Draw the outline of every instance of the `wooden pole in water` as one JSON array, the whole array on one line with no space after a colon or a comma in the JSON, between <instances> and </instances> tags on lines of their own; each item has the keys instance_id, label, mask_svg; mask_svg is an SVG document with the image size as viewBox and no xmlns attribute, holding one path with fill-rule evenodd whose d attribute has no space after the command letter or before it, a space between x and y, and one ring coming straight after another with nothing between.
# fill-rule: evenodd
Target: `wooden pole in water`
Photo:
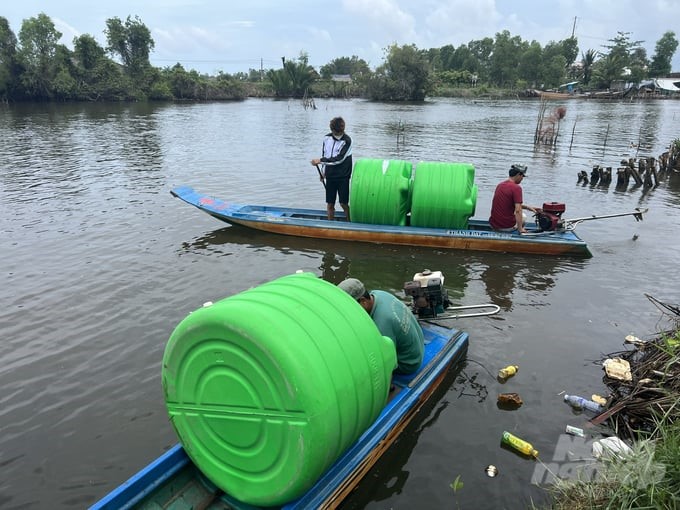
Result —
<instances>
[{"instance_id":1,"label":"wooden pole in water","mask_svg":"<svg viewBox=\"0 0 680 510\"><path fill-rule=\"evenodd\" d=\"M537 120L534 139L534 143L537 144L539 141L541 134L542 127L542 123L547 103L543 98L541 101Z\"/></svg>"},{"instance_id":2,"label":"wooden pole in water","mask_svg":"<svg viewBox=\"0 0 680 510\"><path fill-rule=\"evenodd\" d=\"M610 127L609 123L608 123L606 132L604 141L603 150L603 154L606 149L606 146L608 137L609 127Z\"/></svg>"},{"instance_id":3,"label":"wooden pole in water","mask_svg":"<svg viewBox=\"0 0 680 510\"><path fill-rule=\"evenodd\" d=\"M571 138L570 142L570 146L569 150L571 151L573 143L575 128L578 117L578 115L575 120L573 125Z\"/></svg>"}]
</instances>

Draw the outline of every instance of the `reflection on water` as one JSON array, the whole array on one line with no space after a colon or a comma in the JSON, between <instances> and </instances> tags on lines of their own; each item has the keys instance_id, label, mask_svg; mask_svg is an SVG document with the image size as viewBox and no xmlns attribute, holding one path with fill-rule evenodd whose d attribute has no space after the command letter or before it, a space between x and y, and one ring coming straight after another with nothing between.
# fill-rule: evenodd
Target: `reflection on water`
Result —
<instances>
[{"instance_id":1,"label":"reflection on water","mask_svg":"<svg viewBox=\"0 0 680 510\"><path fill-rule=\"evenodd\" d=\"M512 310L512 292L514 288L516 272L514 268L502 264L497 266L489 266L482 272L481 276L486 286L487 292L492 303L496 304L506 311Z\"/></svg>"},{"instance_id":2,"label":"reflection on water","mask_svg":"<svg viewBox=\"0 0 680 510\"><path fill-rule=\"evenodd\" d=\"M348 277L358 278L370 289L382 289L404 297L403 288L405 282L410 281L415 274L426 269L442 271L449 297L453 304L461 304L471 274L467 264L462 264L452 258L450 251L439 251L425 248L315 239L311 242L306 238L267 233L236 225L210 232L190 242L183 242L179 251L200 254L212 254L220 256L233 256L239 252L239 246L244 246L255 251L264 250L273 250L281 254L305 255L319 260L318 270L323 278L332 283L336 283ZM463 252L456 252L457 257L475 256ZM391 268L390 273L385 273L386 266Z\"/></svg>"},{"instance_id":3,"label":"reflection on water","mask_svg":"<svg viewBox=\"0 0 680 510\"><path fill-rule=\"evenodd\" d=\"M549 295L552 288L556 285L558 276L562 272L582 269L588 263L588 259L578 259L555 257L545 257L530 259L513 255L503 255L489 254L486 264L480 264L479 275L485 286L486 292L491 302L501 307L504 311L509 312L513 310L513 296L516 290L520 290L523 297L535 295L533 303L537 307L549 301L545 297Z\"/></svg>"},{"instance_id":4,"label":"reflection on water","mask_svg":"<svg viewBox=\"0 0 680 510\"><path fill-rule=\"evenodd\" d=\"M471 305L468 288L473 280L482 280L488 301L499 306L506 312L513 311L513 297L516 290L521 291L522 300L531 295L533 306L546 306L551 289L556 285L558 275L566 271L577 271L588 265L588 259L553 257L525 257L512 254L501 254L491 253L480 255L476 253L440 251L410 247L379 245L329 240L315 240L311 245L308 239L262 232L236 225L210 232L190 242L182 242L181 252L220 256L235 256L243 245L255 253L261 250L274 250L283 254L311 257L318 261L318 275L335 285L347 277L359 278L370 289L384 289L405 299L402 286L416 274L426 269L443 271L445 289L453 305ZM387 264L393 269L388 273L383 272ZM502 316L494 316L493 320L503 320Z\"/></svg>"},{"instance_id":5,"label":"reflection on water","mask_svg":"<svg viewBox=\"0 0 680 510\"><path fill-rule=\"evenodd\" d=\"M326 252L322 258L322 263L319 268L321 272L321 277L325 280L336 285L345 279L349 277L350 273L351 262L349 258L339 256L331 252Z\"/></svg>"},{"instance_id":6,"label":"reflection on water","mask_svg":"<svg viewBox=\"0 0 680 510\"><path fill-rule=\"evenodd\" d=\"M343 510L362 509L367 507L367 501L380 502L390 498L401 493L405 484L412 475L417 478L427 474L417 472L412 474L407 464L416 444L427 436L428 429L437 423L441 414L449 407L450 403L447 399L441 400L450 386L456 379L465 365L464 361L454 369L450 370L431 399L425 403L416 417L404 430L399 436L392 447L385 452L377 464L368 472L364 480L367 483L361 483L339 507ZM443 508L435 503L435 497L430 497L425 505L429 508Z\"/></svg>"},{"instance_id":7,"label":"reflection on water","mask_svg":"<svg viewBox=\"0 0 680 510\"><path fill-rule=\"evenodd\" d=\"M43 108L28 103L8 110L0 118L9 120L9 125L0 121L0 137L3 141L0 151L2 159L11 163L0 175L0 182L8 193L13 193L16 200L23 201L39 192L57 198L64 196L69 200L73 196L108 190L113 182L122 187L145 188L155 190L165 182L158 172L163 166L162 146L157 118L153 107L138 105L94 106L90 108L76 104L57 108L53 105L47 105ZM100 187L107 180L105 188Z\"/></svg>"}]
</instances>

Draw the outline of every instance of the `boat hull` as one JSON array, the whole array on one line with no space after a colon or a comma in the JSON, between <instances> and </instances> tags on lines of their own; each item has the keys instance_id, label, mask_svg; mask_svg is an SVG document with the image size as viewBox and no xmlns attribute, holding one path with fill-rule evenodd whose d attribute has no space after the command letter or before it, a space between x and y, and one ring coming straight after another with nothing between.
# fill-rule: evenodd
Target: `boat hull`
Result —
<instances>
[{"instance_id":1,"label":"boat hull","mask_svg":"<svg viewBox=\"0 0 680 510\"><path fill-rule=\"evenodd\" d=\"M544 255L590 257L591 255L586 243L572 231L540 232L536 231L529 234L510 233L493 231L486 221L470 220L468 229L451 229L365 224L342 221L342 214L338 214L339 221L325 220L325 211L264 206L231 204L199 193L189 187L180 187L170 191L173 195L218 219L228 223L277 234L311 238L426 247L448 249L523 253Z\"/></svg>"}]
</instances>

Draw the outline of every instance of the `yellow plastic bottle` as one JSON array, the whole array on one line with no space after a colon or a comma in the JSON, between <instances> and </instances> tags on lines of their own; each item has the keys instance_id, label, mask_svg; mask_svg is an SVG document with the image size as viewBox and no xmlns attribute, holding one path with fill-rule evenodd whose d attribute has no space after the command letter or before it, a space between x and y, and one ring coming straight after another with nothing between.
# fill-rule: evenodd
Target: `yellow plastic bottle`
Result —
<instances>
[{"instance_id":1,"label":"yellow plastic bottle","mask_svg":"<svg viewBox=\"0 0 680 510\"><path fill-rule=\"evenodd\" d=\"M506 431L504 431L502 437L502 443L503 443L526 455L533 457L538 457L538 451L529 443Z\"/></svg>"},{"instance_id":2,"label":"yellow plastic bottle","mask_svg":"<svg viewBox=\"0 0 680 510\"><path fill-rule=\"evenodd\" d=\"M516 374L519 368L517 365L510 365L506 367L499 370L498 377L502 379L505 379L512 376Z\"/></svg>"}]
</instances>

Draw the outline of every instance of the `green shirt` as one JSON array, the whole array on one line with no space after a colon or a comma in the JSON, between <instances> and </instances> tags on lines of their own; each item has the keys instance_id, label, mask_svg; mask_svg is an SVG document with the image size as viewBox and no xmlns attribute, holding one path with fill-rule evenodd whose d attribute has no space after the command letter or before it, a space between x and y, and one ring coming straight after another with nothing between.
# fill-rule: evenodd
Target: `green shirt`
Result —
<instances>
[{"instance_id":1,"label":"green shirt","mask_svg":"<svg viewBox=\"0 0 680 510\"><path fill-rule=\"evenodd\" d=\"M382 335L391 338L395 344L398 364L396 371L402 373L413 373L419 368L423 360L424 348L424 338L422 330L415 316L406 305L390 293L374 289L371 294L374 298L374 302L371 316Z\"/></svg>"}]
</instances>

